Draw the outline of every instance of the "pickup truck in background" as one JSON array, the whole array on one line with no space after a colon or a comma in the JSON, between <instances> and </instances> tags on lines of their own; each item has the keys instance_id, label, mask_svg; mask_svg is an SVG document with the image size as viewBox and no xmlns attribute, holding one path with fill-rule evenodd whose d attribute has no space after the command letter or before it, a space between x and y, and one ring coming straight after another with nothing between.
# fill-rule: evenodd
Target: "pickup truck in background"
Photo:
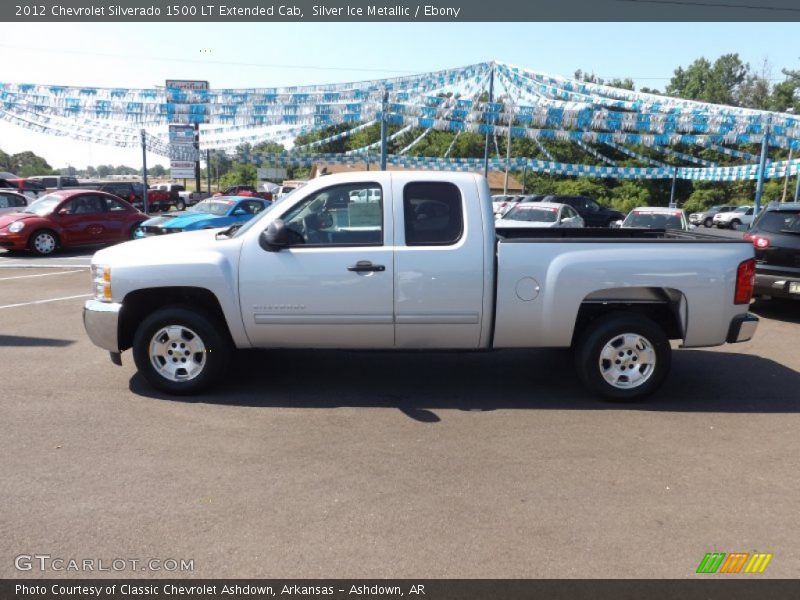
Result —
<instances>
[{"instance_id":1,"label":"pickup truck in background","mask_svg":"<svg viewBox=\"0 0 800 600\"><path fill-rule=\"evenodd\" d=\"M101 250L94 255L92 265L95 298L84 304L84 325L91 340L121 365L121 353L131 347L137 369L154 387L172 394L194 394L222 379L236 348L295 348L475 350L506 348L574 348L576 374L590 390L616 401L641 399L661 386L671 366L671 340L680 340L684 347L714 346L751 339L759 320L748 312L755 270L753 245L747 241L716 238L688 232L624 229L509 229L497 235L487 180L473 173L409 172L355 172L315 179L241 226L149 238Z\"/></svg>"}]
</instances>

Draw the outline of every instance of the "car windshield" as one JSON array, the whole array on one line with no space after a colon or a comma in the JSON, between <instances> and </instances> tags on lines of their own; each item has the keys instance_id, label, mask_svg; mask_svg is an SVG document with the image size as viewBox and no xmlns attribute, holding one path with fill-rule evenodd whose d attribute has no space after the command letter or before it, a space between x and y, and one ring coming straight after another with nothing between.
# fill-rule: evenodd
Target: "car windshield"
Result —
<instances>
[{"instance_id":1,"label":"car windshield","mask_svg":"<svg viewBox=\"0 0 800 600\"><path fill-rule=\"evenodd\" d=\"M230 210L235 203L231 200L224 200L217 199L213 200L206 200L202 201L187 210L189 211L215 215L216 216L225 216Z\"/></svg>"},{"instance_id":2,"label":"car windshield","mask_svg":"<svg viewBox=\"0 0 800 600\"><path fill-rule=\"evenodd\" d=\"M530 207L532 206L517 205L504 215L503 219L520 221L553 223L557 221L558 209L554 208Z\"/></svg>"},{"instance_id":3,"label":"car windshield","mask_svg":"<svg viewBox=\"0 0 800 600\"><path fill-rule=\"evenodd\" d=\"M656 229L682 229L682 223L679 214L669 213L658 213L639 211L632 211L626 218L623 223L623 227L649 228Z\"/></svg>"},{"instance_id":4,"label":"car windshield","mask_svg":"<svg viewBox=\"0 0 800 600\"><path fill-rule=\"evenodd\" d=\"M44 216L52 213L55 207L61 202L62 198L60 195L54 194L48 194L38 199L26 207L23 212L33 214L40 216Z\"/></svg>"},{"instance_id":5,"label":"car windshield","mask_svg":"<svg viewBox=\"0 0 800 600\"><path fill-rule=\"evenodd\" d=\"M800 234L800 211L789 211L781 210L779 211L769 211L765 213L758 223L757 230L770 233L791 232Z\"/></svg>"}]
</instances>

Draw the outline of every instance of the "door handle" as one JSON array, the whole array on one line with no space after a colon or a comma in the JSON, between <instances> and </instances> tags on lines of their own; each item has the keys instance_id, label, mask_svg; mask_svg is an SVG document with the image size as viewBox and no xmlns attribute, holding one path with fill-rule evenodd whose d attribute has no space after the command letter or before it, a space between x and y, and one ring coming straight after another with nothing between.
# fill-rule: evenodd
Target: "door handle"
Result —
<instances>
[{"instance_id":1,"label":"door handle","mask_svg":"<svg viewBox=\"0 0 800 600\"><path fill-rule=\"evenodd\" d=\"M370 261L359 261L354 265L347 267L347 271L358 272L381 272L385 271L385 265L375 265Z\"/></svg>"}]
</instances>

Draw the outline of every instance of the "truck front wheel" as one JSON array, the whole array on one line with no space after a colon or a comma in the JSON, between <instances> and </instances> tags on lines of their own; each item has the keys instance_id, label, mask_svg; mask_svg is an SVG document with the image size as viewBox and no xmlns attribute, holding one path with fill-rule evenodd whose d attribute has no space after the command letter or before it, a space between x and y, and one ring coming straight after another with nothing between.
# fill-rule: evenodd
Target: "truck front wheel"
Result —
<instances>
[{"instance_id":1,"label":"truck front wheel","mask_svg":"<svg viewBox=\"0 0 800 600\"><path fill-rule=\"evenodd\" d=\"M170 306L155 311L143 321L136 331L133 342L133 357L138 370L153 387L170 394L187 395L201 392L214 384L226 370L233 348L225 333L215 319L205 312L174 306Z\"/></svg>"},{"instance_id":2,"label":"truck front wheel","mask_svg":"<svg viewBox=\"0 0 800 600\"><path fill-rule=\"evenodd\" d=\"M634 313L612 313L593 322L578 340L575 347L576 366L581 380L591 390L612 401L621 402L633 402L644 398L656 390L662 383L669 371L671 363L671 349L668 338L661 327L650 319Z\"/></svg>"}]
</instances>

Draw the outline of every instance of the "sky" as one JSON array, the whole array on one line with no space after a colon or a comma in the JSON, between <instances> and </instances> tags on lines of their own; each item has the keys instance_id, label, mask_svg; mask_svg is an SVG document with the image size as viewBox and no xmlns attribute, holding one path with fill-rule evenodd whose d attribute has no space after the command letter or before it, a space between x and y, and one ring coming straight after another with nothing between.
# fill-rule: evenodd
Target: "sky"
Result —
<instances>
[{"instance_id":1,"label":"sky","mask_svg":"<svg viewBox=\"0 0 800 600\"><path fill-rule=\"evenodd\" d=\"M686 66L702 55L712 60L725 53L737 53L759 73L766 60L774 80L782 79L781 68L800 69L800 52L796 45L800 23L224 23L69 23L18 23L4 27L0 43L0 82L102 87L155 87L170 79L208 79L212 88L263 87L343 82L413 74L495 60L555 75L572 76L577 68L606 79L631 77L638 89L644 86L663 90L677 66ZM0 149L10 154L30 149L56 167L106 164L141 167L141 151L87 143L35 133L0 120ZM148 165L169 163L165 158L148 154Z\"/></svg>"}]
</instances>

